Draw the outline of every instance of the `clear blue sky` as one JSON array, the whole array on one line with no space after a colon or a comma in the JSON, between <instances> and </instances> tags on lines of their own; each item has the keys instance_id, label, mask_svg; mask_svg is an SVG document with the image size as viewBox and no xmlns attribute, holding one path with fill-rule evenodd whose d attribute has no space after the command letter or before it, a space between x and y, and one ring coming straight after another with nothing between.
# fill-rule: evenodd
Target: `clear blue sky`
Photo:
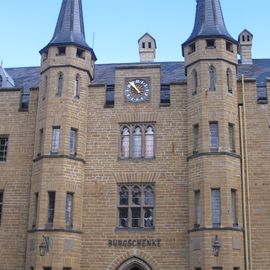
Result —
<instances>
[{"instance_id":1,"label":"clear blue sky","mask_svg":"<svg viewBox=\"0 0 270 270\"><path fill-rule=\"evenodd\" d=\"M157 39L157 61L176 61L183 60L181 54L181 44L189 35L193 28L195 14L196 0L83 0L83 5L86 36L89 46L93 44L93 33L95 33L94 49L98 59L97 63L108 63L135 62L139 61L137 39L147 32ZM0 51L0 60L3 59L4 67L36 66L40 64L40 56L38 51L49 42L53 34L62 0L1 0L0 21L1 28ZM221 0L222 6L227 28L233 37L237 39L239 33L245 28L251 31L254 35L253 58L270 58L270 11L270 0Z\"/></svg>"}]
</instances>

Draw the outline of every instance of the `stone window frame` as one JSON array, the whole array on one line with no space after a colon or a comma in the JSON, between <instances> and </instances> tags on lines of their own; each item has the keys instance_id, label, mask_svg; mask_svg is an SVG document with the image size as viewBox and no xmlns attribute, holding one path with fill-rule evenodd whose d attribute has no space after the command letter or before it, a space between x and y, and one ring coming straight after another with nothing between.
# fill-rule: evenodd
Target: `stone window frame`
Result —
<instances>
[{"instance_id":1,"label":"stone window frame","mask_svg":"<svg viewBox=\"0 0 270 270\"><path fill-rule=\"evenodd\" d=\"M37 224L38 214L38 206L39 198L39 194L40 193L36 192L34 194L34 205L33 214L32 227L33 229L36 228Z\"/></svg>"},{"instance_id":2,"label":"stone window frame","mask_svg":"<svg viewBox=\"0 0 270 270\"><path fill-rule=\"evenodd\" d=\"M73 223L74 205L74 192L66 192L66 196L65 213L65 224L67 229L73 228Z\"/></svg>"},{"instance_id":3,"label":"stone window frame","mask_svg":"<svg viewBox=\"0 0 270 270\"><path fill-rule=\"evenodd\" d=\"M200 142L200 127L199 123L195 124L193 126L193 154L195 154L199 152Z\"/></svg>"},{"instance_id":4,"label":"stone window frame","mask_svg":"<svg viewBox=\"0 0 270 270\"><path fill-rule=\"evenodd\" d=\"M229 151L233 153L237 152L236 151L235 142L235 124L231 123L228 123L228 135Z\"/></svg>"},{"instance_id":5,"label":"stone window frame","mask_svg":"<svg viewBox=\"0 0 270 270\"><path fill-rule=\"evenodd\" d=\"M209 137L210 151L213 152L218 152L219 150L219 142L219 125L218 121L210 121L209 124ZM216 141L216 146L214 143L215 139ZM213 129L215 126L216 130Z\"/></svg>"},{"instance_id":6,"label":"stone window frame","mask_svg":"<svg viewBox=\"0 0 270 270\"><path fill-rule=\"evenodd\" d=\"M73 97L78 98L80 97L80 88L81 84L80 81L81 83L81 78L79 74L76 74L74 82L74 86Z\"/></svg>"},{"instance_id":7,"label":"stone window frame","mask_svg":"<svg viewBox=\"0 0 270 270\"><path fill-rule=\"evenodd\" d=\"M60 147L60 142L61 130L60 126L53 126L52 128L51 145L51 155L57 155L59 151ZM58 136L56 132L56 131L58 130Z\"/></svg>"},{"instance_id":8,"label":"stone window frame","mask_svg":"<svg viewBox=\"0 0 270 270\"><path fill-rule=\"evenodd\" d=\"M201 226L202 210L202 203L201 196L201 192L198 188L198 190L194 190L194 222L194 228L199 228Z\"/></svg>"},{"instance_id":9,"label":"stone window frame","mask_svg":"<svg viewBox=\"0 0 270 270\"><path fill-rule=\"evenodd\" d=\"M78 129L75 128L71 128L70 131L69 149L69 154L72 156L77 156L77 152L78 140Z\"/></svg>"},{"instance_id":10,"label":"stone window frame","mask_svg":"<svg viewBox=\"0 0 270 270\"><path fill-rule=\"evenodd\" d=\"M132 159L134 160L147 159L152 160L150 159L155 159L156 149L156 134L155 123L151 122L147 123L121 123L120 126L119 147L119 160L128 160ZM134 155L134 132L136 128L140 128L141 132L141 155L136 157L136 155ZM147 133L146 135L147 130L150 126L151 127L153 131L152 156L147 156L146 153L146 139ZM128 140L128 147L129 145L128 152L129 152L128 156L124 154L123 146L124 142L123 143L124 136L129 139ZM129 132L127 136L122 133L126 130L130 131Z\"/></svg>"},{"instance_id":11,"label":"stone window frame","mask_svg":"<svg viewBox=\"0 0 270 270\"><path fill-rule=\"evenodd\" d=\"M226 75L227 89L228 94L231 95L233 94L233 83L232 76L232 72L230 68L229 67L226 71Z\"/></svg>"},{"instance_id":12,"label":"stone window frame","mask_svg":"<svg viewBox=\"0 0 270 270\"><path fill-rule=\"evenodd\" d=\"M48 198L48 202L47 217L47 222L46 227L48 228L52 228L53 226L55 216L56 204L56 191L48 191L47 194Z\"/></svg>"},{"instance_id":13,"label":"stone window frame","mask_svg":"<svg viewBox=\"0 0 270 270\"><path fill-rule=\"evenodd\" d=\"M58 97L62 96L63 89L64 77L64 76L63 72L59 72L58 74L57 85L57 89L56 96L60 96Z\"/></svg>"},{"instance_id":14,"label":"stone window frame","mask_svg":"<svg viewBox=\"0 0 270 270\"><path fill-rule=\"evenodd\" d=\"M193 97L195 95L197 95L198 91L198 73L196 69L195 68L192 72L192 93Z\"/></svg>"},{"instance_id":15,"label":"stone window frame","mask_svg":"<svg viewBox=\"0 0 270 270\"><path fill-rule=\"evenodd\" d=\"M231 189L231 212L232 226L234 227L238 227L238 207L237 209L238 202L237 204L238 200L238 194L237 189Z\"/></svg>"},{"instance_id":16,"label":"stone window frame","mask_svg":"<svg viewBox=\"0 0 270 270\"><path fill-rule=\"evenodd\" d=\"M0 135L0 162L6 162L7 160L8 149L9 139L9 135Z\"/></svg>"},{"instance_id":17,"label":"stone window frame","mask_svg":"<svg viewBox=\"0 0 270 270\"><path fill-rule=\"evenodd\" d=\"M211 199L212 223L212 227L215 228L220 228L221 226L221 189L219 188L212 188L211 191ZM219 215L216 215L217 214Z\"/></svg>"},{"instance_id":18,"label":"stone window frame","mask_svg":"<svg viewBox=\"0 0 270 270\"><path fill-rule=\"evenodd\" d=\"M150 230L155 228L155 204L156 206L155 199L155 183L119 183L117 186L117 229L126 230L132 229L132 230L136 229L140 230L143 229ZM151 215L149 216L149 220L152 220L152 224L146 226L145 214L147 213L146 210L150 210ZM151 203L146 203L146 195L145 193L148 188L152 189L153 194L152 195L152 199L149 195L148 199ZM123 212L124 213L123 209L127 210L127 217L121 216L121 209ZM140 215L133 218L133 213L134 215L139 208L140 212ZM127 197L121 195L121 190L123 193L126 189ZM140 193L135 193L135 189L140 191ZM124 222L127 223L124 225L120 225ZM138 224L135 223L137 219Z\"/></svg>"},{"instance_id":19,"label":"stone window frame","mask_svg":"<svg viewBox=\"0 0 270 270\"><path fill-rule=\"evenodd\" d=\"M209 68L209 91L216 91L216 69L214 65L210 65Z\"/></svg>"}]
</instances>

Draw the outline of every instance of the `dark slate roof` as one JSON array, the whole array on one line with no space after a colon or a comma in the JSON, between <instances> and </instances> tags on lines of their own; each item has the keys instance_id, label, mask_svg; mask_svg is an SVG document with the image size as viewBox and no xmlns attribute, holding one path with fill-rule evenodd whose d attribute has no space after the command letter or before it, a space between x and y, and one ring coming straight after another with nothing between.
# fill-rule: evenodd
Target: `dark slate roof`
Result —
<instances>
[{"instance_id":1,"label":"dark slate roof","mask_svg":"<svg viewBox=\"0 0 270 270\"><path fill-rule=\"evenodd\" d=\"M174 82L180 82L186 79L185 73L184 62L155 62L153 63L134 63L112 64L97 64L95 67L95 73L93 83L96 84L109 84L107 85L115 84L115 72L117 68L126 67L144 67L148 65L159 65L161 70L161 84L168 84ZM34 88L39 86L40 76L40 67L23 67L19 68L6 68L7 73L8 72L15 82L15 87L19 87L27 89ZM265 83L266 78L270 78L270 59L254 59L252 64L238 65L238 74L239 78L243 73L246 78L252 78L257 80L257 84L261 85Z\"/></svg>"},{"instance_id":2,"label":"dark slate roof","mask_svg":"<svg viewBox=\"0 0 270 270\"><path fill-rule=\"evenodd\" d=\"M227 39L232 41L233 43L237 43L237 41L233 39L226 28L222 12L221 6L219 0L197 0L196 15L194 27L192 33L188 39L184 42L182 46L184 46L198 38L201 37L205 38L210 37L223 37Z\"/></svg>"},{"instance_id":3,"label":"dark slate roof","mask_svg":"<svg viewBox=\"0 0 270 270\"><path fill-rule=\"evenodd\" d=\"M81 47L88 50L92 51L92 50L87 43L85 39L84 23L83 18L82 4L81 0L63 0L60 12L54 34L51 40L47 46L40 51L41 53L45 50L50 46L53 45L53 46L58 45L73 44Z\"/></svg>"}]
</instances>

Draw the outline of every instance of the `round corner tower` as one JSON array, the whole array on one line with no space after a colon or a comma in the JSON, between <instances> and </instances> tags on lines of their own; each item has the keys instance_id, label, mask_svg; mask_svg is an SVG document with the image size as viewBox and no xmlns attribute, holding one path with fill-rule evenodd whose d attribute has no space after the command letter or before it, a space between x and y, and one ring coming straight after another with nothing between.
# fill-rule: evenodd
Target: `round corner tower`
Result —
<instances>
[{"instance_id":1,"label":"round corner tower","mask_svg":"<svg viewBox=\"0 0 270 270\"><path fill-rule=\"evenodd\" d=\"M242 218L241 170L240 155L237 85L237 41L233 39L227 30L225 25L219 0L197 0L196 18L192 34L182 46L183 55L185 59L185 65L187 80L188 102L188 126L189 148L188 166L189 172L189 210L190 269L221 269L225 270L238 269L244 269L243 225Z\"/></svg>"},{"instance_id":2,"label":"round corner tower","mask_svg":"<svg viewBox=\"0 0 270 270\"><path fill-rule=\"evenodd\" d=\"M36 122L35 149L33 164L30 211L28 231L27 268L42 269L47 266L56 269L80 269L82 222L82 215L85 155L87 139L88 86L93 78L94 68L96 57L93 51L85 41L84 27L81 0L63 0L55 31L52 39L47 46L40 51L41 57L41 70L37 118Z\"/></svg>"}]
</instances>

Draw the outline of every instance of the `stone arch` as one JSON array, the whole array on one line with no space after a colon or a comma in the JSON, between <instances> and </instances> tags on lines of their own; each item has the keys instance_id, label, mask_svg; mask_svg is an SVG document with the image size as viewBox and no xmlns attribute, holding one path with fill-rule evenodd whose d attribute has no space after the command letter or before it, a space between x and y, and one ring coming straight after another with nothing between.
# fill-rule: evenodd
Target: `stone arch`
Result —
<instances>
[{"instance_id":1,"label":"stone arch","mask_svg":"<svg viewBox=\"0 0 270 270\"><path fill-rule=\"evenodd\" d=\"M147 263L143 260L135 256L123 262L116 270L153 270L153 268Z\"/></svg>"}]
</instances>

